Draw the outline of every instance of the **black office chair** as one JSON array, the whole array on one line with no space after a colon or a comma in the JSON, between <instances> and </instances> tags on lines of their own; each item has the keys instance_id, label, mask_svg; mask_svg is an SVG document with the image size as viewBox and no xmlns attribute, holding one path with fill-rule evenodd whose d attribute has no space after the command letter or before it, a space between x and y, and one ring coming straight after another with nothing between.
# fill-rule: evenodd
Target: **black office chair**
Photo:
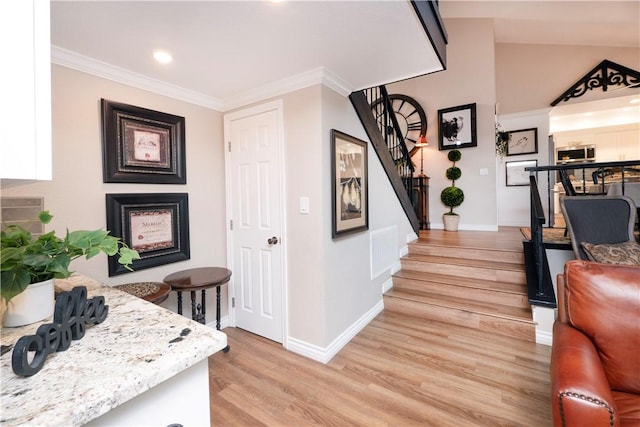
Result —
<instances>
[{"instance_id":1,"label":"black office chair","mask_svg":"<svg viewBox=\"0 0 640 427\"><path fill-rule=\"evenodd\" d=\"M593 196L589 197L573 196L565 196L560 199L561 208L569 233L573 250L577 259L590 260L582 247L581 243L603 244L620 243L634 240L634 227L636 219L636 206L631 198L624 196Z\"/></svg>"}]
</instances>

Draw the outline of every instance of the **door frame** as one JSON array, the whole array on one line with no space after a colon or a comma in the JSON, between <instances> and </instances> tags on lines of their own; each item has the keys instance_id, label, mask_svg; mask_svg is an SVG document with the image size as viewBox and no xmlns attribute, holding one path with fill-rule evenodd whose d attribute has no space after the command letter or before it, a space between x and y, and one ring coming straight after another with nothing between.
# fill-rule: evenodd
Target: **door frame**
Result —
<instances>
[{"instance_id":1,"label":"door frame","mask_svg":"<svg viewBox=\"0 0 640 427\"><path fill-rule=\"evenodd\" d=\"M282 288L282 328L283 346L287 347L288 329L288 289L287 262L288 258L286 228L287 221L286 184L284 145L284 134L283 101L280 99L229 113L224 115L224 142L225 176L226 233L227 249L227 265L231 268L234 264L233 254L234 250L234 236L231 227L233 201L231 188L233 179L230 169L230 155L229 147L231 136L231 121L268 112L275 111L277 116L278 138L277 142L278 146L279 176L282 189L279 208L281 212L280 221L280 244L282 248L281 266ZM236 297L233 273L228 284L228 294L227 298L228 310L228 320L229 326L236 327L235 308L232 307L232 298Z\"/></svg>"}]
</instances>

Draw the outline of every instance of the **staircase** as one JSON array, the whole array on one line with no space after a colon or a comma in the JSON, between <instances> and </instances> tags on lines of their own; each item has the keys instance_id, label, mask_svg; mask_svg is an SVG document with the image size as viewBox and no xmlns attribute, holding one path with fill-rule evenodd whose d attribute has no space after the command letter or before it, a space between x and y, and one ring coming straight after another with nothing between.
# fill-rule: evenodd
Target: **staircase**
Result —
<instances>
[{"instance_id":1,"label":"staircase","mask_svg":"<svg viewBox=\"0 0 640 427\"><path fill-rule=\"evenodd\" d=\"M448 232L441 230L421 231L419 239L409 245L409 254L401 260L402 269L393 276L393 288L384 295L385 311L399 313L430 321L442 322L490 332L496 334L535 342L535 326L528 301L522 241L519 229L514 227L502 227L498 233L470 231Z\"/></svg>"}]
</instances>

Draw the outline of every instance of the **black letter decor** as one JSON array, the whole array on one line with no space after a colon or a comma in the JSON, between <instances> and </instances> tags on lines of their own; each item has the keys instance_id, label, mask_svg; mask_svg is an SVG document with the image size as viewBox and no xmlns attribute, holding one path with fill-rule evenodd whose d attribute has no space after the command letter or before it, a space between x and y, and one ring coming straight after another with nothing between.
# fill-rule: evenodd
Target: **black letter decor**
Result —
<instances>
[{"instance_id":1,"label":"black letter decor","mask_svg":"<svg viewBox=\"0 0 640 427\"><path fill-rule=\"evenodd\" d=\"M14 347L12 355L12 368L15 374L21 376L32 376L41 370L48 355L55 352L64 351L68 349L72 340L78 340L84 337L87 325L100 324L106 319L108 312L108 307L105 303L104 296L97 296L87 300L87 289L84 285L73 288L70 292L61 292L56 299L53 319L54 323L40 325L35 335L30 335L19 338ZM35 353L30 363L29 361L29 352Z\"/></svg>"}]
</instances>

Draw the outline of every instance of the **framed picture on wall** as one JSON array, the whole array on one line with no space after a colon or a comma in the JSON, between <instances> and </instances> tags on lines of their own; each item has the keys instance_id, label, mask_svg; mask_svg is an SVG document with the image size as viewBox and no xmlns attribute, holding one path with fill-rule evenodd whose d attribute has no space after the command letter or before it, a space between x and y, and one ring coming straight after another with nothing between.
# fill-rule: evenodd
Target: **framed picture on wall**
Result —
<instances>
[{"instance_id":1,"label":"framed picture on wall","mask_svg":"<svg viewBox=\"0 0 640 427\"><path fill-rule=\"evenodd\" d=\"M533 154L538 153L537 128L526 129L513 131L509 131L509 137L506 149L506 156L510 156L528 154Z\"/></svg>"},{"instance_id":2,"label":"framed picture on wall","mask_svg":"<svg viewBox=\"0 0 640 427\"><path fill-rule=\"evenodd\" d=\"M439 150L446 150L473 147L477 146L476 119L476 103L438 110L439 136L438 140L439 144Z\"/></svg>"},{"instance_id":3,"label":"framed picture on wall","mask_svg":"<svg viewBox=\"0 0 640 427\"><path fill-rule=\"evenodd\" d=\"M506 186L529 186L529 172L524 169L530 167L537 167L537 160L522 160L518 161L505 162L506 170Z\"/></svg>"},{"instance_id":4,"label":"framed picture on wall","mask_svg":"<svg viewBox=\"0 0 640 427\"><path fill-rule=\"evenodd\" d=\"M101 99L102 115L103 165L103 182L108 183L186 184L185 133L185 118L148 109Z\"/></svg>"},{"instance_id":5,"label":"framed picture on wall","mask_svg":"<svg viewBox=\"0 0 640 427\"><path fill-rule=\"evenodd\" d=\"M332 128L331 135L331 153L332 165L331 169L332 183L331 187L332 197L332 238L368 229L368 192L367 157L367 143L361 140L336 130Z\"/></svg>"},{"instance_id":6,"label":"framed picture on wall","mask_svg":"<svg viewBox=\"0 0 640 427\"><path fill-rule=\"evenodd\" d=\"M137 251L142 258L133 262L131 268L136 271L166 264L190 259L188 193L155 193L153 194L106 194L107 228L113 236L121 238L129 247ZM108 257L109 277L130 272L119 264L114 257Z\"/></svg>"}]
</instances>

